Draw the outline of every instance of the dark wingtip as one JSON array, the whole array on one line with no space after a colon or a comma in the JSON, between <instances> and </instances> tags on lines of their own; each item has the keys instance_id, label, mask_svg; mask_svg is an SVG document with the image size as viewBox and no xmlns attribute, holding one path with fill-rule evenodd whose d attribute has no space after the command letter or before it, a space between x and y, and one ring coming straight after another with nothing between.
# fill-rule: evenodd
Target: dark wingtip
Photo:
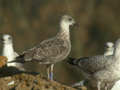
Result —
<instances>
[{"instance_id":1,"label":"dark wingtip","mask_svg":"<svg viewBox=\"0 0 120 90\"><path fill-rule=\"evenodd\" d=\"M25 56L23 55L19 55L21 56L16 57L16 59L12 61L8 62L9 63L14 63L12 62L21 63L25 63L25 61L23 57Z\"/></svg>"},{"instance_id":2,"label":"dark wingtip","mask_svg":"<svg viewBox=\"0 0 120 90\"><path fill-rule=\"evenodd\" d=\"M72 65L76 65L75 62L75 58L69 57L68 58L67 63L71 64Z\"/></svg>"}]
</instances>

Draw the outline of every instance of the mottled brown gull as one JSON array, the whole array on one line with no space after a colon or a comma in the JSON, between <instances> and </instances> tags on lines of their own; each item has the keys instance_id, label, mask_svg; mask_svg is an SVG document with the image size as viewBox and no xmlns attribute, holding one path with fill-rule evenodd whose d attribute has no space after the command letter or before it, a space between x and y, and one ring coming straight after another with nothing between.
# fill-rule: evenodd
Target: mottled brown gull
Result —
<instances>
[{"instance_id":1,"label":"mottled brown gull","mask_svg":"<svg viewBox=\"0 0 120 90\"><path fill-rule=\"evenodd\" d=\"M78 59L75 60L73 59L68 60L68 63L78 66L82 72L83 72L85 76L86 78L87 79L91 81L91 85L94 79L95 83L96 82L98 90L102 90L101 89L103 85L102 84L110 85L108 84L114 82L115 82L119 80L120 78L120 54L119 56L120 52L120 39L118 39L115 44L114 51L113 55L109 55L107 56L101 55L89 57L85 57ZM85 75L89 75L90 76L87 76ZM106 88L105 88L106 90L108 89Z\"/></svg>"},{"instance_id":2,"label":"mottled brown gull","mask_svg":"<svg viewBox=\"0 0 120 90\"><path fill-rule=\"evenodd\" d=\"M105 48L104 46L105 49L104 56L113 55L114 47L114 43L110 42L106 42L108 43L105 43ZM86 81L87 80L84 80L80 81L72 85L72 87L80 87L85 85ZM72 57L71 59L73 59Z\"/></svg>"},{"instance_id":3,"label":"mottled brown gull","mask_svg":"<svg viewBox=\"0 0 120 90\"><path fill-rule=\"evenodd\" d=\"M34 62L34 61L39 63L41 64L45 64L49 65L50 69L49 67L47 72L49 72L47 73L51 72L51 74L48 74L48 78L52 80L53 80L53 68L54 64L63 60L68 56L71 50L70 34L69 31L70 26L74 25L75 23L74 19L70 16L69 15L65 15L63 16L62 17L60 23L60 29L56 36L47 40L45 40L40 43L36 46L28 50L23 52L24 53L20 55L14 62L18 62L22 63L27 62Z\"/></svg>"}]
</instances>

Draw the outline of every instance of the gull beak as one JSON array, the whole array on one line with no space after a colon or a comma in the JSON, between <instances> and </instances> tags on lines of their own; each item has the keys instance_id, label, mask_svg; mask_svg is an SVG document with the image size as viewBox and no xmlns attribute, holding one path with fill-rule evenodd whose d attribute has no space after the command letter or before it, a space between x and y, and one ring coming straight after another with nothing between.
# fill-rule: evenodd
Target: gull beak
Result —
<instances>
[{"instance_id":1,"label":"gull beak","mask_svg":"<svg viewBox=\"0 0 120 90\"><path fill-rule=\"evenodd\" d=\"M106 44L104 47L105 49L109 48Z\"/></svg>"},{"instance_id":2,"label":"gull beak","mask_svg":"<svg viewBox=\"0 0 120 90\"><path fill-rule=\"evenodd\" d=\"M81 25L78 23L74 23L75 28L76 27L79 27Z\"/></svg>"},{"instance_id":3,"label":"gull beak","mask_svg":"<svg viewBox=\"0 0 120 90\"><path fill-rule=\"evenodd\" d=\"M71 30L73 28L76 28L80 26L80 24L75 22L74 23L74 24L70 26Z\"/></svg>"},{"instance_id":4,"label":"gull beak","mask_svg":"<svg viewBox=\"0 0 120 90\"><path fill-rule=\"evenodd\" d=\"M1 38L0 41L1 42L5 41Z\"/></svg>"}]
</instances>

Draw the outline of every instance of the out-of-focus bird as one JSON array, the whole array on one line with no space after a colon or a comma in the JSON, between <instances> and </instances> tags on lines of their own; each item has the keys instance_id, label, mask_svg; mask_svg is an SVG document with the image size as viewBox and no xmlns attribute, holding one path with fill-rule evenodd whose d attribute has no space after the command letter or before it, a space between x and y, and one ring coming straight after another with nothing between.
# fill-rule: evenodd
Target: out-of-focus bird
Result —
<instances>
[{"instance_id":1,"label":"out-of-focus bird","mask_svg":"<svg viewBox=\"0 0 120 90\"><path fill-rule=\"evenodd\" d=\"M7 34L1 34L0 37L1 35L1 39L0 39L3 44L3 46L2 50L3 48L2 52L2 56L4 56L8 58L7 62L9 62L15 60L16 57L19 56L14 50L13 44L13 40L11 35ZM7 63L7 66L9 67L13 66L11 67L19 67L20 64L15 62L11 63Z\"/></svg>"},{"instance_id":2,"label":"out-of-focus bird","mask_svg":"<svg viewBox=\"0 0 120 90\"><path fill-rule=\"evenodd\" d=\"M95 83L96 82L98 90L102 90L101 89L103 85L102 84L106 85L105 84L109 85L109 83L114 82L115 82L120 79L120 54L119 56L120 52L120 39L118 39L115 44L114 51L113 55L107 55L109 56L101 55L89 57L85 57L78 59L69 59L68 62L70 64L78 66L85 76L86 78L87 79L92 82L91 83L93 85L94 87ZM106 87L105 87L106 89L108 88ZM93 84L92 83L93 82L94 82Z\"/></svg>"},{"instance_id":3,"label":"out-of-focus bird","mask_svg":"<svg viewBox=\"0 0 120 90\"><path fill-rule=\"evenodd\" d=\"M18 57L17 58L14 62L24 63L25 62L34 62L34 61L39 63L40 64L44 64L48 65L48 69L47 70L48 74L48 78L51 80L53 80L53 70L54 64L63 60L68 56L71 50L70 32L70 26L74 25L75 24L75 20L70 16L69 15L65 15L63 16L62 17L60 23L60 27L59 31L56 36L53 37L43 41L36 46L23 52L23 54L22 54Z\"/></svg>"}]
</instances>

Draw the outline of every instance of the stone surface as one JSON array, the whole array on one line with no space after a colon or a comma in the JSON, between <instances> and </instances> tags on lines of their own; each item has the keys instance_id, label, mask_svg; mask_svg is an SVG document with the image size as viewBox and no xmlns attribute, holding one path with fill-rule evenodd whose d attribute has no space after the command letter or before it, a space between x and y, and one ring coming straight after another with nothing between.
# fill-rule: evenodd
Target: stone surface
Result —
<instances>
[{"instance_id":1,"label":"stone surface","mask_svg":"<svg viewBox=\"0 0 120 90\"><path fill-rule=\"evenodd\" d=\"M40 74L36 75L29 74L23 73L14 75L10 76L2 77L0 79L0 90L77 90L75 89L65 85L63 85L55 81L50 81L46 79L40 75L38 75Z\"/></svg>"},{"instance_id":2,"label":"stone surface","mask_svg":"<svg viewBox=\"0 0 120 90\"><path fill-rule=\"evenodd\" d=\"M0 56L0 68L6 65L7 62L7 58L4 56Z\"/></svg>"}]
</instances>

